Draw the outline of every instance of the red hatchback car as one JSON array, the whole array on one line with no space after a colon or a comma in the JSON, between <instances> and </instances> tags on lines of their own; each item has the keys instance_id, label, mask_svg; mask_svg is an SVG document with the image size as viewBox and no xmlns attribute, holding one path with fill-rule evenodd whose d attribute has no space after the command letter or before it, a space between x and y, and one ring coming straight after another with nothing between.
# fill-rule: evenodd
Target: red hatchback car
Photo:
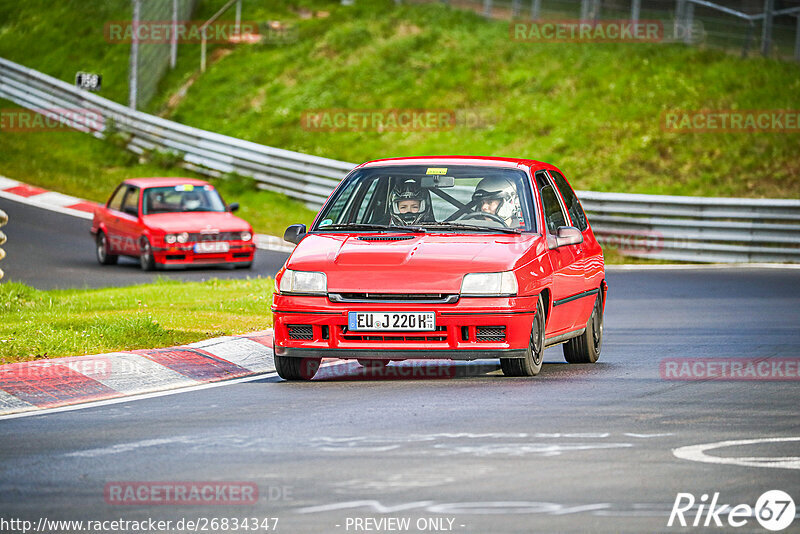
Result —
<instances>
[{"instance_id":1,"label":"red hatchback car","mask_svg":"<svg viewBox=\"0 0 800 534\"><path fill-rule=\"evenodd\" d=\"M504 375L533 376L541 370L543 349L561 343L569 363L594 363L601 352L606 287L603 254L576 195L560 171L552 165L528 159L452 156L376 160L359 165L345 178L328 199L307 233L304 225L289 226L284 239L298 244L277 277L273 304L275 364L279 375L286 379L311 379L324 357L356 359L365 366L384 366L392 360L442 358L461 360L499 358Z\"/></svg>"},{"instance_id":2,"label":"red hatchback car","mask_svg":"<svg viewBox=\"0 0 800 534\"><path fill-rule=\"evenodd\" d=\"M120 255L138 257L143 270L200 264L228 264L244 268L251 267L255 250L252 227L244 220L231 214L239 208L238 204L226 205L213 186L203 180L180 178L144 178L126 180L118 186L106 204L96 209L91 230L95 240L97 260L104 265L115 264Z\"/></svg>"}]
</instances>

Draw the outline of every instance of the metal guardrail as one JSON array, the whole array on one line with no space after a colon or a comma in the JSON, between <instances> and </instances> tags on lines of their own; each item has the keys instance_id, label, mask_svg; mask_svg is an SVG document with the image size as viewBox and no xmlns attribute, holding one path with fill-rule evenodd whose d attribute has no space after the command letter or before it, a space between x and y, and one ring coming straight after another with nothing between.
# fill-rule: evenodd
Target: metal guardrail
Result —
<instances>
[{"instance_id":1,"label":"metal guardrail","mask_svg":"<svg viewBox=\"0 0 800 534\"><path fill-rule=\"evenodd\" d=\"M0 96L27 108L42 112L76 128L101 138L113 131L129 134L128 149L140 154L150 150L172 152L179 155L185 168L211 176L235 173L257 179L262 187L280 192L318 208L342 178L355 164L270 147L191 127L133 110L46 75L0 58ZM601 242L617 246L626 255L659 259L704 262L800 262L800 200L685 197L580 191L579 195ZM85 120L74 121L74 116L84 113Z\"/></svg>"}]
</instances>

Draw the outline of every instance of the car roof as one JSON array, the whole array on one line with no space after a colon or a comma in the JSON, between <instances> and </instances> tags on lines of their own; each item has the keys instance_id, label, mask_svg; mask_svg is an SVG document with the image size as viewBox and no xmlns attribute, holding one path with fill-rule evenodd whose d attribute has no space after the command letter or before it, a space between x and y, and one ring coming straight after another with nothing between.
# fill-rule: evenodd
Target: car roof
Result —
<instances>
[{"instance_id":1,"label":"car roof","mask_svg":"<svg viewBox=\"0 0 800 534\"><path fill-rule=\"evenodd\" d=\"M198 186L209 185L207 181L191 178L167 177L155 178L136 178L124 180L124 183L142 188L157 187L167 187L181 185L193 185Z\"/></svg>"},{"instance_id":2,"label":"car roof","mask_svg":"<svg viewBox=\"0 0 800 534\"><path fill-rule=\"evenodd\" d=\"M374 160L366 162L356 168L375 167L403 164L418 164L423 165L428 164L432 165L436 164L500 166L514 168L522 166L534 168L555 168L550 164L536 160L523 158L496 157L486 156L442 155L440 156L421 156L390 158Z\"/></svg>"}]
</instances>

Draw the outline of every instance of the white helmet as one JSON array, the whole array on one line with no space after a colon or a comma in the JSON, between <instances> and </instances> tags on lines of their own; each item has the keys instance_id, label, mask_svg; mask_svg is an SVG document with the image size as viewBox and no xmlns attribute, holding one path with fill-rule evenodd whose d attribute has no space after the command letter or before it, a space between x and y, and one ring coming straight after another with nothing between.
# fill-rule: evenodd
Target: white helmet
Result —
<instances>
[{"instance_id":1,"label":"white helmet","mask_svg":"<svg viewBox=\"0 0 800 534\"><path fill-rule=\"evenodd\" d=\"M483 201L498 200L499 204L495 214L505 220L510 221L513 216L518 215L519 211L519 205L516 188L508 179L499 177L488 177L481 180L477 185L472 197L477 209Z\"/></svg>"},{"instance_id":2,"label":"white helmet","mask_svg":"<svg viewBox=\"0 0 800 534\"><path fill-rule=\"evenodd\" d=\"M430 193L427 189L420 187L416 180L412 179L407 179L396 185L392 190L390 196L390 211L392 223L396 225L406 225L429 221L433 221L433 213ZM413 200L419 202L419 208L417 212L409 212L401 213L399 206L401 201Z\"/></svg>"}]
</instances>

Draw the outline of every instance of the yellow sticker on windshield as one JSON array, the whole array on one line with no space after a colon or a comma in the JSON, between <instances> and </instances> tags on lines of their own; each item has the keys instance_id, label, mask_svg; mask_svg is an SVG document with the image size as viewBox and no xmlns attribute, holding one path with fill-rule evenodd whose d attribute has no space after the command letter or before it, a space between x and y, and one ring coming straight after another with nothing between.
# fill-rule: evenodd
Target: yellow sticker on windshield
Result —
<instances>
[{"instance_id":1,"label":"yellow sticker on windshield","mask_svg":"<svg viewBox=\"0 0 800 534\"><path fill-rule=\"evenodd\" d=\"M429 175L446 175L447 171L447 168L427 168L427 170L426 174Z\"/></svg>"},{"instance_id":2,"label":"yellow sticker on windshield","mask_svg":"<svg viewBox=\"0 0 800 534\"><path fill-rule=\"evenodd\" d=\"M175 187L176 192L177 191L193 191L194 187L194 185L186 184L188 185L180 185Z\"/></svg>"}]
</instances>

